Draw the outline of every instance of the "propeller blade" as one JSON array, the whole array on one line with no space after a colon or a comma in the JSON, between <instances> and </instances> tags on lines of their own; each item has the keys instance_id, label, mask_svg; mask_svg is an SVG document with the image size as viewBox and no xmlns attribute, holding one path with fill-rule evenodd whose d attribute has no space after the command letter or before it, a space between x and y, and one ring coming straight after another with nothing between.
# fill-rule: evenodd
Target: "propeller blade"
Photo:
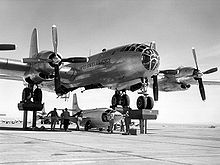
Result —
<instances>
[{"instance_id":1,"label":"propeller blade","mask_svg":"<svg viewBox=\"0 0 220 165\"><path fill-rule=\"evenodd\" d=\"M23 63L30 63L28 64L37 63L45 63L52 62L52 60L51 59L47 59L35 58L23 58Z\"/></svg>"},{"instance_id":2,"label":"propeller blade","mask_svg":"<svg viewBox=\"0 0 220 165\"><path fill-rule=\"evenodd\" d=\"M174 75L178 74L178 70L176 69L170 69L168 70L163 70L159 71L159 73L166 74Z\"/></svg>"},{"instance_id":3,"label":"propeller blade","mask_svg":"<svg viewBox=\"0 0 220 165\"><path fill-rule=\"evenodd\" d=\"M59 65L56 64L54 67L55 75L54 79L55 91L57 93L60 86L60 76L59 69Z\"/></svg>"},{"instance_id":4,"label":"propeller blade","mask_svg":"<svg viewBox=\"0 0 220 165\"><path fill-rule=\"evenodd\" d=\"M38 52L38 33L36 28L34 28L31 36L31 40L29 53L29 57L32 58L37 56Z\"/></svg>"},{"instance_id":5,"label":"propeller blade","mask_svg":"<svg viewBox=\"0 0 220 165\"><path fill-rule=\"evenodd\" d=\"M213 68L212 68L202 73L204 74L208 74L213 73L219 70L218 69L217 67Z\"/></svg>"},{"instance_id":6,"label":"propeller blade","mask_svg":"<svg viewBox=\"0 0 220 165\"><path fill-rule=\"evenodd\" d=\"M15 50L16 48L15 44L0 44L0 50L2 51L11 50Z\"/></svg>"},{"instance_id":7,"label":"propeller blade","mask_svg":"<svg viewBox=\"0 0 220 165\"><path fill-rule=\"evenodd\" d=\"M70 57L72 58L68 58L62 59L62 62L77 63L81 63L88 62L88 58L82 57Z\"/></svg>"},{"instance_id":8,"label":"propeller blade","mask_svg":"<svg viewBox=\"0 0 220 165\"><path fill-rule=\"evenodd\" d=\"M54 24L52 27L52 38L54 50L55 55L57 55L58 39L57 30L57 28Z\"/></svg>"},{"instance_id":9,"label":"propeller blade","mask_svg":"<svg viewBox=\"0 0 220 165\"><path fill-rule=\"evenodd\" d=\"M197 71L198 70L198 66L196 52L194 47L193 46L192 51L193 55L196 66Z\"/></svg>"},{"instance_id":10,"label":"propeller blade","mask_svg":"<svg viewBox=\"0 0 220 165\"><path fill-rule=\"evenodd\" d=\"M199 86L199 90L201 95L201 97L203 101L207 99L206 98L204 86L202 80L202 78L197 78Z\"/></svg>"},{"instance_id":11,"label":"propeller blade","mask_svg":"<svg viewBox=\"0 0 220 165\"><path fill-rule=\"evenodd\" d=\"M154 75L152 76L153 80L153 90L154 100L157 101L158 101L158 82L157 75Z\"/></svg>"}]
</instances>

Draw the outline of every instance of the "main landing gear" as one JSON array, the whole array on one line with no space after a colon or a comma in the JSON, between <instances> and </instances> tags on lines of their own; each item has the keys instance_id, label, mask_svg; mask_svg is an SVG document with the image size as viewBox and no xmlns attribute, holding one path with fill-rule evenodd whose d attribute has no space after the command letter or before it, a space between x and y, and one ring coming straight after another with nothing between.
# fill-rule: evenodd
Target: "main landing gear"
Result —
<instances>
[{"instance_id":1,"label":"main landing gear","mask_svg":"<svg viewBox=\"0 0 220 165\"><path fill-rule=\"evenodd\" d=\"M142 87L139 89L142 91L137 93L142 95L138 97L136 104L138 109L152 109L154 105L154 101L152 97L150 97L147 93L147 88L148 86L147 79L142 78L141 80L142 82ZM116 90L114 95L113 95L111 103L112 103L112 106L111 106L113 109L119 105L121 105L123 107L129 107L130 103L130 99L128 95L127 95L125 90L121 91Z\"/></svg>"},{"instance_id":2,"label":"main landing gear","mask_svg":"<svg viewBox=\"0 0 220 165\"><path fill-rule=\"evenodd\" d=\"M28 87L24 88L22 94L22 100L18 105L18 109L24 111L23 122L23 128L26 129L27 127L27 117L28 111L33 111L33 115L32 128L34 128L36 127L36 123L37 111L41 111L43 109L44 105L43 103L42 105L42 91L38 87L35 89L33 89L34 85L29 84Z\"/></svg>"},{"instance_id":3,"label":"main landing gear","mask_svg":"<svg viewBox=\"0 0 220 165\"><path fill-rule=\"evenodd\" d=\"M152 97L147 94L147 90L148 84L147 79L143 78L141 79L142 83L141 92L138 92L138 94L142 94L142 96L139 96L136 103L138 109L150 109L150 110L152 109L154 105L154 101Z\"/></svg>"},{"instance_id":4,"label":"main landing gear","mask_svg":"<svg viewBox=\"0 0 220 165\"><path fill-rule=\"evenodd\" d=\"M117 108L117 105L121 105L122 107L126 107L130 105L130 99L128 95L127 95L125 91L115 91L115 93L112 98L112 104L113 110L116 106Z\"/></svg>"}]
</instances>

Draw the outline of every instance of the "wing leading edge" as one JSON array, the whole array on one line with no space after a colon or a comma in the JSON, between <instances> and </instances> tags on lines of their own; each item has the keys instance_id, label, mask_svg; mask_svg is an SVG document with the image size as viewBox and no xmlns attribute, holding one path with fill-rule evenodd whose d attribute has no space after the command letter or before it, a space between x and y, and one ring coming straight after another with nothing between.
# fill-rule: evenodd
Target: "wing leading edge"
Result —
<instances>
[{"instance_id":1,"label":"wing leading edge","mask_svg":"<svg viewBox=\"0 0 220 165\"><path fill-rule=\"evenodd\" d=\"M22 62L18 60L10 59L0 58L0 79L13 80L19 81L23 81L23 79L25 72L27 72L30 68L30 66L29 65Z\"/></svg>"}]
</instances>

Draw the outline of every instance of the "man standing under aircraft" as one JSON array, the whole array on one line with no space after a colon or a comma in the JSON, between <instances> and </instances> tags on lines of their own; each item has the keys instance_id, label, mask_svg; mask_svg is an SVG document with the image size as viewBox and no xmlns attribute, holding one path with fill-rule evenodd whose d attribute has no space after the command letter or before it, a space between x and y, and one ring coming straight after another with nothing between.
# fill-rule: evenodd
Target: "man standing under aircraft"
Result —
<instances>
[{"instance_id":1,"label":"man standing under aircraft","mask_svg":"<svg viewBox=\"0 0 220 165\"><path fill-rule=\"evenodd\" d=\"M77 122L76 120L76 127L77 125L76 130L79 131L80 122L82 121L82 110L81 110L72 116L75 117L76 117Z\"/></svg>"},{"instance_id":2,"label":"man standing under aircraft","mask_svg":"<svg viewBox=\"0 0 220 165\"><path fill-rule=\"evenodd\" d=\"M62 110L62 112L60 116L60 129L62 129L62 127L64 124L64 110Z\"/></svg>"},{"instance_id":3,"label":"man standing under aircraft","mask_svg":"<svg viewBox=\"0 0 220 165\"><path fill-rule=\"evenodd\" d=\"M51 118L51 130L55 130L55 128L56 122L57 122L59 117L57 113L56 108L54 108L54 110L49 112L46 117L48 117L50 114Z\"/></svg>"},{"instance_id":4,"label":"man standing under aircraft","mask_svg":"<svg viewBox=\"0 0 220 165\"><path fill-rule=\"evenodd\" d=\"M130 126L131 122L131 119L129 115L129 111L132 109L128 107L125 107L123 108L124 112L124 116L123 114L125 123L126 130L125 134L128 135L129 133Z\"/></svg>"},{"instance_id":5,"label":"man standing under aircraft","mask_svg":"<svg viewBox=\"0 0 220 165\"><path fill-rule=\"evenodd\" d=\"M114 121L115 115L114 111L111 111L110 113L110 117L109 122L110 126L109 129L111 133L113 133Z\"/></svg>"},{"instance_id":6,"label":"man standing under aircraft","mask_svg":"<svg viewBox=\"0 0 220 165\"><path fill-rule=\"evenodd\" d=\"M67 109L66 107L65 110L63 114L64 124L64 129L66 132L70 123L69 124L70 119L69 121L70 114Z\"/></svg>"}]
</instances>

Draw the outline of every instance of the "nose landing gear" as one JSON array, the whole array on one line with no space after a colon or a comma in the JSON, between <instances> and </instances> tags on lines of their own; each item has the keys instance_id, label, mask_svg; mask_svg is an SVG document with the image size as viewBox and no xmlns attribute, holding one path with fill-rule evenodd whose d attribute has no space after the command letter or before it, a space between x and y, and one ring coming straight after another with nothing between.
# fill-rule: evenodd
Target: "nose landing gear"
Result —
<instances>
[{"instance_id":1,"label":"nose landing gear","mask_svg":"<svg viewBox=\"0 0 220 165\"><path fill-rule=\"evenodd\" d=\"M141 91L137 93L142 95L138 97L136 104L138 109L142 110L143 109L149 109L149 110L153 109L154 105L154 101L152 97L147 94L147 90L148 86L147 79L143 78L141 79L142 83L142 87L140 89ZM123 107L128 107L130 104L130 99L128 95L127 95L125 90L121 91L116 90L114 95L113 96L111 101L112 105L111 107L113 108L113 109L119 105L121 105Z\"/></svg>"},{"instance_id":2,"label":"nose landing gear","mask_svg":"<svg viewBox=\"0 0 220 165\"><path fill-rule=\"evenodd\" d=\"M138 109L150 109L150 110L152 109L154 105L154 101L152 97L147 94L148 82L148 80L144 78L141 78L142 83L141 92L138 92L138 94L142 94L142 96L139 96L136 103Z\"/></svg>"},{"instance_id":3,"label":"nose landing gear","mask_svg":"<svg viewBox=\"0 0 220 165\"><path fill-rule=\"evenodd\" d=\"M154 104L153 98L149 96L139 96L137 100L137 104L136 102L137 106L137 108L140 109L150 109L151 110L153 108Z\"/></svg>"}]
</instances>

